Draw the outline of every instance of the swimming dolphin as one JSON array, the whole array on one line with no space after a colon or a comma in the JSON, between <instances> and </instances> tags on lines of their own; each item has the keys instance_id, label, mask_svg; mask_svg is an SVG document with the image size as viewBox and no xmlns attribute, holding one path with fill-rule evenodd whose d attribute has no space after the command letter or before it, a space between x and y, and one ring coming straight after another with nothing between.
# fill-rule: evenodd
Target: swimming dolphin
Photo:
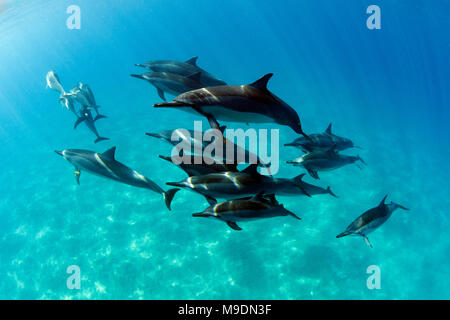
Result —
<instances>
[{"instance_id":1,"label":"swimming dolphin","mask_svg":"<svg viewBox=\"0 0 450 320\"><path fill-rule=\"evenodd\" d=\"M181 75L182 76L188 76L200 72L201 74L201 82L207 87L211 86L215 86L226 85L224 81L218 79L207 72L201 68L197 66L196 62L199 57L194 57L184 62L180 62L168 60L151 61L143 64L136 64L136 66L144 67L156 72L164 72Z\"/></svg>"},{"instance_id":2,"label":"swimming dolphin","mask_svg":"<svg viewBox=\"0 0 450 320\"><path fill-rule=\"evenodd\" d=\"M336 150L339 151L354 147L358 148L354 144L350 139L338 136L332 133L331 126L332 128L332 124L330 123L325 132L317 134L310 134L308 139L304 137L300 137L294 140L293 142L285 144L285 146L293 146L302 149L305 153L310 152L319 151L323 151L327 150L336 145Z\"/></svg>"},{"instance_id":3,"label":"swimming dolphin","mask_svg":"<svg viewBox=\"0 0 450 320\"><path fill-rule=\"evenodd\" d=\"M74 103L71 97L66 95L62 95L64 96L61 96L59 102L60 100L61 105L73 113L78 119L79 117L79 115L77 111Z\"/></svg>"},{"instance_id":4,"label":"swimming dolphin","mask_svg":"<svg viewBox=\"0 0 450 320\"><path fill-rule=\"evenodd\" d=\"M308 138L308 136L303 132L298 114L295 110L273 94L267 88L267 83L273 74L269 73L253 83L248 85L234 86L220 86L200 89L187 92L180 95L170 102L158 103L153 107L173 107L185 111L201 114L207 118L212 128L219 128L218 120L249 123L276 123L289 126L297 133L301 134Z\"/></svg>"},{"instance_id":5,"label":"swimming dolphin","mask_svg":"<svg viewBox=\"0 0 450 320\"><path fill-rule=\"evenodd\" d=\"M201 73L199 72L187 76L183 76L176 74L164 72L149 72L141 75L131 74L132 77L134 77L145 80L152 84L157 90L157 92L161 99L165 100L164 92L177 96L185 92L205 87L200 81Z\"/></svg>"},{"instance_id":6,"label":"swimming dolphin","mask_svg":"<svg viewBox=\"0 0 450 320\"><path fill-rule=\"evenodd\" d=\"M237 164L229 164L213 162L213 159L207 159L200 155L190 155L189 158L190 158L188 163L184 163L176 164L173 161L171 157L164 156L160 155L159 157L162 159L172 163L176 165L190 176L196 176L208 174L213 173L225 172L230 171L234 172L237 171ZM205 162L209 160L210 162ZM208 165L207 163L212 163Z\"/></svg>"},{"instance_id":7,"label":"swimming dolphin","mask_svg":"<svg viewBox=\"0 0 450 320\"><path fill-rule=\"evenodd\" d=\"M170 210L171 202L175 194L180 189L172 189L165 191L154 182L132 169L119 162L115 158L115 153L116 147L113 147L102 153L98 153L88 150L72 149L68 149L61 151L54 151L58 154L62 156L75 167L75 175L78 185L82 169L93 174L137 187L149 189L163 196L166 206Z\"/></svg>"},{"instance_id":8,"label":"swimming dolphin","mask_svg":"<svg viewBox=\"0 0 450 320\"><path fill-rule=\"evenodd\" d=\"M83 83L79 82L77 86L78 89L81 93L86 99L81 99L81 100L89 102L88 103L89 108L91 108L95 109L97 116L96 114L95 120L101 119L102 118L106 118L106 116L99 113L98 108L100 108L100 107L96 102L95 98L92 91L88 85Z\"/></svg>"},{"instance_id":9,"label":"swimming dolphin","mask_svg":"<svg viewBox=\"0 0 450 320\"><path fill-rule=\"evenodd\" d=\"M46 76L47 87L48 87L59 92L61 96L65 94L66 93L60 82L59 78L56 73L52 70L48 72Z\"/></svg>"},{"instance_id":10,"label":"swimming dolphin","mask_svg":"<svg viewBox=\"0 0 450 320\"><path fill-rule=\"evenodd\" d=\"M344 166L348 164L354 163L358 160L365 164L365 163L360 156L352 156L339 154L335 149L335 146L326 151L317 151L310 153L305 154L300 157L295 159L291 161L286 162L295 166L303 166L314 179L319 179L318 171L323 171L332 170Z\"/></svg>"},{"instance_id":11,"label":"swimming dolphin","mask_svg":"<svg viewBox=\"0 0 450 320\"><path fill-rule=\"evenodd\" d=\"M90 130L95 134L97 138L94 142L97 143L101 141L108 140L109 140L109 138L101 137L99 135L95 125L95 121L96 121L92 116L91 112L87 106L84 106L82 110L80 111L80 115L78 119L76 121L74 125L74 129L82 122L84 122L88 128Z\"/></svg>"},{"instance_id":12,"label":"swimming dolphin","mask_svg":"<svg viewBox=\"0 0 450 320\"><path fill-rule=\"evenodd\" d=\"M310 196L303 188L303 184L298 181L303 176L299 176L291 179L279 178L274 178L271 176L262 175L258 173L256 164L252 164L242 171L232 172L231 171L216 173L212 173L199 176L191 176L179 182L166 182L167 185L183 188L191 190L204 196L209 203L213 204L217 203L216 198L221 198L229 200L253 195L263 191L269 194L273 194L290 196L294 196L303 194Z\"/></svg>"},{"instance_id":13,"label":"swimming dolphin","mask_svg":"<svg viewBox=\"0 0 450 320\"><path fill-rule=\"evenodd\" d=\"M391 201L391 203L386 205L385 201L388 195L386 195L382 200L378 206L369 210L365 212L351 223L344 232L336 236L336 238L340 238L349 235L358 235L363 237L366 243L369 247L373 247L372 246L367 236L367 234L373 231L388 220L388 219L396 209L410 210L409 209L401 205L395 203Z\"/></svg>"},{"instance_id":14,"label":"swimming dolphin","mask_svg":"<svg viewBox=\"0 0 450 320\"><path fill-rule=\"evenodd\" d=\"M160 139L174 146L179 145L181 141L183 141L190 144L192 150L183 150L190 154L203 155L204 150L210 145L215 143L217 137L215 137L213 142L204 140L203 137L205 133L200 131L181 129L176 129L174 130L164 130L157 133L145 133L149 136ZM240 162L250 161L252 159L256 159L257 164L263 167L267 167L269 166L256 155L232 142L231 140L226 139L223 133L226 127L220 127L222 134L222 148L221 152L222 156L214 155L214 160L225 162L232 162L232 164L237 164ZM228 148L233 149L233 154L227 153ZM202 153L198 154L197 149Z\"/></svg>"},{"instance_id":15,"label":"swimming dolphin","mask_svg":"<svg viewBox=\"0 0 450 320\"><path fill-rule=\"evenodd\" d=\"M234 230L243 230L235 223L239 221L248 221L281 216L287 216L289 215L299 220L302 220L298 216L284 208L283 204L279 204L273 195L270 199L264 198L262 191L256 195L250 198L232 200L212 205L200 213L193 214L194 217L213 217L228 223L226 224Z\"/></svg>"}]
</instances>

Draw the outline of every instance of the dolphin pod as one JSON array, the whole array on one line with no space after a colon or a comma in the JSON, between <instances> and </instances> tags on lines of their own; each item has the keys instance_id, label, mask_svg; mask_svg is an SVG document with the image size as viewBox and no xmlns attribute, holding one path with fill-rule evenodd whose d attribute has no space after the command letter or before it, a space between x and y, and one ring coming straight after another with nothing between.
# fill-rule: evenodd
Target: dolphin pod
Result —
<instances>
[{"instance_id":1,"label":"dolphin pod","mask_svg":"<svg viewBox=\"0 0 450 320\"><path fill-rule=\"evenodd\" d=\"M55 151L74 166L75 170L75 175L77 183L80 184L80 180L81 170L106 178L137 187L149 189L162 195L166 205L169 210L171 209L171 203L175 193L180 189L172 189L165 191L154 182L136 171L126 166L115 159L115 153L116 147L113 147L102 153L97 153L93 151L76 149L68 149L61 151Z\"/></svg>"},{"instance_id":2,"label":"dolphin pod","mask_svg":"<svg viewBox=\"0 0 450 320\"><path fill-rule=\"evenodd\" d=\"M234 230L242 230L240 223L262 219L288 216L301 220L276 199L280 196L294 196L306 199L318 195L326 195L338 198L329 185L324 187L304 181L306 173L300 173L292 178L282 178L260 174L257 169L266 165L256 155L226 139L223 134L226 127L220 125L219 120L240 123L271 123L289 127L299 136L283 146L299 148L303 154L288 163L306 170L312 178L319 179L318 172L334 170L359 161L366 164L359 155L346 155L339 152L357 147L351 139L333 134L331 122L324 132L307 134L303 131L299 115L292 107L268 90L267 85L273 74L269 73L248 85L230 85L197 66L197 56L186 61L157 60L135 65L149 70L141 74L131 74L131 76L147 81L155 87L158 95L165 102L153 104L155 108L173 108L206 117L212 129L217 129L220 134L213 142L223 142L223 147L232 145L234 152L233 158L229 158L227 151L222 153L219 159L216 154L209 157L202 154L211 144L201 139L204 132L184 129L153 131L145 134L164 141L176 147L182 142L194 146L194 150L177 149L179 157L174 157L174 149L171 157L159 155L161 159L175 165L186 173L187 177L176 182L165 182L174 188L165 191L153 181L115 159L115 146L102 153L79 149L68 149L55 152L63 157L75 167L75 179L79 185L82 171L133 186L148 189L162 196L166 206L170 211L172 201L176 193L182 188L204 196L210 206L200 212L192 214L193 217L214 218L222 221ZM97 137L96 142L108 139L99 135L95 125L96 120L106 117L100 113L92 91L88 85L79 83L67 93L55 72L49 71L46 78L47 86L60 94L60 104L77 116L74 128L83 122ZM386 203L386 195L378 206L365 212L351 223L337 238L353 235L362 236L368 245L372 247L367 235L386 222L396 209L410 210L395 202ZM257 161L241 169L241 159L237 154L244 155L246 160L256 156ZM166 102L166 93L176 97L171 101ZM96 116L92 116L91 110L95 110Z\"/></svg>"}]
</instances>

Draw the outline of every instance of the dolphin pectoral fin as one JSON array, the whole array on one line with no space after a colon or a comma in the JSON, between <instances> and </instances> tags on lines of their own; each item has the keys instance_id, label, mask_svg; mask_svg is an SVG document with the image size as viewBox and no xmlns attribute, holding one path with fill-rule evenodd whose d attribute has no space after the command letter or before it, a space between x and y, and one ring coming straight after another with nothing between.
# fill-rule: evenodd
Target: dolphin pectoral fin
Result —
<instances>
[{"instance_id":1,"label":"dolphin pectoral fin","mask_svg":"<svg viewBox=\"0 0 450 320\"><path fill-rule=\"evenodd\" d=\"M301 218L297 216L297 215L292 212L288 211L288 214L298 220L301 220Z\"/></svg>"},{"instance_id":2,"label":"dolphin pectoral fin","mask_svg":"<svg viewBox=\"0 0 450 320\"><path fill-rule=\"evenodd\" d=\"M75 176L77 184L80 185L80 178L81 172L77 169L75 169Z\"/></svg>"},{"instance_id":3,"label":"dolphin pectoral fin","mask_svg":"<svg viewBox=\"0 0 450 320\"><path fill-rule=\"evenodd\" d=\"M201 115L207 118L209 124L212 129L216 129L221 130L221 126L220 125L213 115L212 115L201 110L202 109L194 105L192 105L191 108Z\"/></svg>"},{"instance_id":4,"label":"dolphin pectoral fin","mask_svg":"<svg viewBox=\"0 0 450 320\"><path fill-rule=\"evenodd\" d=\"M204 195L204 196L209 204L211 205L215 205L217 204L217 200L213 197L208 195Z\"/></svg>"},{"instance_id":5,"label":"dolphin pectoral fin","mask_svg":"<svg viewBox=\"0 0 450 320\"><path fill-rule=\"evenodd\" d=\"M166 101L166 99L164 95L164 91L159 88L157 88L157 92L160 98L164 101Z\"/></svg>"},{"instance_id":6,"label":"dolphin pectoral fin","mask_svg":"<svg viewBox=\"0 0 450 320\"><path fill-rule=\"evenodd\" d=\"M302 192L304 194L309 197L312 197L311 194L308 193L303 186L298 186Z\"/></svg>"},{"instance_id":7,"label":"dolphin pectoral fin","mask_svg":"<svg viewBox=\"0 0 450 320\"><path fill-rule=\"evenodd\" d=\"M239 227L235 222L227 221L226 220L227 225L234 230L239 231L243 230L242 229L242 228Z\"/></svg>"},{"instance_id":8,"label":"dolphin pectoral fin","mask_svg":"<svg viewBox=\"0 0 450 320\"><path fill-rule=\"evenodd\" d=\"M78 125L87 119L86 117L78 117L74 125L73 129L76 129Z\"/></svg>"},{"instance_id":9,"label":"dolphin pectoral fin","mask_svg":"<svg viewBox=\"0 0 450 320\"><path fill-rule=\"evenodd\" d=\"M366 244L371 248L373 248L373 247L368 238L366 235L361 234L361 235L364 239Z\"/></svg>"},{"instance_id":10,"label":"dolphin pectoral fin","mask_svg":"<svg viewBox=\"0 0 450 320\"><path fill-rule=\"evenodd\" d=\"M169 210L171 210L171 203L175 195L180 189L176 188L172 188L174 189L169 189L169 190L163 193L163 197L166 205Z\"/></svg>"},{"instance_id":11,"label":"dolphin pectoral fin","mask_svg":"<svg viewBox=\"0 0 450 320\"><path fill-rule=\"evenodd\" d=\"M358 154L357 159L357 160L361 161L364 165L368 165L367 164Z\"/></svg>"},{"instance_id":12,"label":"dolphin pectoral fin","mask_svg":"<svg viewBox=\"0 0 450 320\"><path fill-rule=\"evenodd\" d=\"M318 175L317 171L309 169L307 169L307 170L311 177L312 177L316 179L320 179Z\"/></svg>"}]
</instances>

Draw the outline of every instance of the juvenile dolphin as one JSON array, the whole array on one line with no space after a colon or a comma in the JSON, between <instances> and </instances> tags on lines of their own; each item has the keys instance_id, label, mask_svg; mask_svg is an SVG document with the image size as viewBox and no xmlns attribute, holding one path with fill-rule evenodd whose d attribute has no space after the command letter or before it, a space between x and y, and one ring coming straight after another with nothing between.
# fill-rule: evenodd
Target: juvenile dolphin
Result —
<instances>
[{"instance_id":1,"label":"juvenile dolphin","mask_svg":"<svg viewBox=\"0 0 450 320\"><path fill-rule=\"evenodd\" d=\"M188 176L196 176L208 174L213 173L225 172L230 171L234 172L237 171L237 164L227 164L223 163L221 164L216 162L212 163L214 160L209 158L211 164L207 164L205 157L196 155L189 155L190 159L188 163L184 163L176 164L177 166L188 174ZM162 159L175 164L170 157L160 155L159 157Z\"/></svg>"},{"instance_id":2,"label":"juvenile dolphin","mask_svg":"<svg viewBox=\"0 0 450 320\"><path fill-rule=\"evenodd\" d=\"M165 100L164 92L177 96L185 92L201 88L205 87L204 86L201 81L201 73L199 72L186 76L182 76L177 74L164 72L149 72L141 75L131 74L132 77L134 77L145 80L152 84L157 90L157 92L161 99Z\"/></svg>"},{"instance_id":3,"label":"juvenile dolphin","mask_svg":"<svg viewBox=\"0 0 450 320\"><path fill-rule=\"evenodd\" d=\"M409 210L409 209L401 205L395 203L391 201L390 205L385 203L387 196L387 194L382 200L378 206L369 210L365 212L351 223L344 232L336 236L336 238L340 238L349 235L358 235L363 237L366 243L369 247L373 247L372 246L367 236L367 234L373 231L386 222L393 212L397 209Z\"/></svg>"},{"instance_id":4,"label":"juvenile dolphin","mask_svg":"<svg viewBox=\"0 0 450 320\"><path fill-rule=\"evenodd\" d=\"M326 151L317 151L310 153L305 154L300 157L295 159L291 161L286 162L295 166L303 166L314 179L319 179L318 171L324 171L336 169L349 164L354 163L358 160L365 164L365 163L360 156L352 156L339 154L335 149L334 145L333 147Z\"/></svg>"},{"instance_id":5,"label":"juvenile dolphin","mask_svg":"<svg viewBox=\"0 0 450 320\"><path fill-rule=\"evenodd\" d=\"M59 78L56 73L52 70L48 72L46 76L47 87L48 87L59 92L61 96L65 94L66 93L60 82Z\"/></svg>"},{"instance_id":6,"label":"juvenile dolphin","mask_svg":"<svg viewBox=\"0 0 450 320\"><path fill-rule=\"evenodd\" d=\"M299 220L302 220L298 216L284 208L284 205L278 203L274 196L269 199L264 198L263 191L250 198L232 200L212 205L200 213L193 214L194 217L213 217L228 223L226 224L234 230L242 230L237 224L238 221L248 221L281 216L291 216Z\"/></svg>"},{"instance_id":7,"label":"juvenile dolphin","mask_svg":"<svg viewBox=\"0 0 450 320\"><path fill-rule=\"evenodd\" d=\"M97 138L94 142L97 143L101 141L108 140L110 138L100 137L95 125L95 121L96 121L92 116L91 112L87 106L84 106L82 110L80 111L80 115L78 119L76 121L74 125L74 129L82 122L84 122L88 128L90 130L95 134Z\"/></svg>"},{"instance_id":8,"label":"juvenile dolphin","mask_svg":"<svg viewBox=\"0 0 450 320\"><path fill-rule=\"evenodd\" d=\"M103 153L98 153L88 150L72 149L68 149L61 151L54 151L58 154L62 156L75 167L75 175L77 183L80 184L79 180L82 169L93 174L130 185L151 190L162 195L165 201L166 206L170 210L171 202L175 194L180 189L172 189L165 191L154 182L132 169L119 162L115 158L115 153L116 147L112 147Z\"/></svg>"},{"instance_id":9,"label":"juvenile dolphin","mask_svg":"<svg viewBox=\"0 0 450 320\"><path fill-rule=\"evenodd\" d=\"M289 126L297 133L301 134L308 138L308 136L303 132L297 112L283 101L270 92L267 88L267 83L273 74L269 73L253 83L248 85L234 86L220 86L200 89L187 92L180 95L170 102L160 103L155 104L154 107L172 107L189 112L197 113L206 117L213 128L219 128L218 120L248 123L276 123Z\"/></svg>"},{"instance_id":10,"label":"juvenile dolphin","mask_svg":"<svg viewBox=\"0 0 450 320\"><path fill-rule=\"evenodd\" d=\"M294 140L293 142L285 144L285 146L293 146L301 149L305 152L323 151L327 150L336 145L335 150L340 151L354 147L358 148L354 144L350 139L338 136L332 133L331 126L332 128L332 124L330 123L325 132L316 134L310 134L308 139L304 137L300 137Z\"/></svg>"},{"instance_id":11,"label":"juvenile dolphin","mask_svg":"<svg viewBox=\"0 0 450 320\"><path fill-rule=\"evenodd\" d=\"M205 132L182 129L177 129L175 130L164 130L157 133L146 133L146 135L162 140L176 147L182 141L190 144L191 148L192 149L186 152L192 154L202 155L206 147L216 142L214 137L214 142L206 141L202 138ZM256 155L232 142L232 141L225 138L223 133L226 127L220 127L222 134L222 145L222 157L214 156L213 159L225 162L231 162L234 164L248 160L252 159L256 159L256 162L261 166L265 167L269 166ZM233 156L226 152L228 148L233 149ZM197 149L202 153L198 154Z\"/></svg>"},{"instance_id":12,"label":"juvenile dolphin","mask_svg":"<svg viewBox=\"0 0 450 320\"><path fill-rule=\"evenodd\" d=\"M77 86L78 89L86 99L81 99L87 101L89 107L95 109L97 116L96 114L95 120L101 119L102 118L106 118L106 116L105 115L101 115L98 110L100 107L96 102L94 95L92 91L88 85L83 83L79 82Z\"/></svg>"},{"instance_id":13,"label":"juvenile dolphin","mask_svg":"<svg viewBox=\"0 0 450 320\"><path fill-rule=\"evenodd\" d=\"M136 66L144 67L156 72L164 72L181 75L182 76L188 76L200 72L201 74L201 82L207 87L211 86L215 86L226 85L225 81L218 79L198 66L196 63L198 58L197 56L190 59L185 62L180 62L168 60L151 61L141 64L136 64Z\"/></svg>"},{"instance_id":14,"label":"juvenile dolphin","mask_svg":"<svg viewBox=\"0 0 450 320\"><path fill-rule=\"evenodd\" d=\"M216 197L229 200L253 195L263 191L269 194L292 196L300 195L304 194L310 196L303 188L303 184L298 181L303 177L299 176L291 179L278 178L262 175L258 173L256 164L252 164L242 171L233 172L229 171L226 172L214 173L198 176L191 176L179 182L166 182L167 185L183 188L191 190L204 196L209 203L213 204L217 203Z\"/></svg>"}]
</instances>

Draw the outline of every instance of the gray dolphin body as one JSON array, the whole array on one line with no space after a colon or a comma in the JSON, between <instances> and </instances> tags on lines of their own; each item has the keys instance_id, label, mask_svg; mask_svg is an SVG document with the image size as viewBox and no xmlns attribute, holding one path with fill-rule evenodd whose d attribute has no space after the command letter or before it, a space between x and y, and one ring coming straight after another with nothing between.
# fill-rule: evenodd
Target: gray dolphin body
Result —
<instances>
[{"instance_id":1,"label":"gray dolphin body","mask_svg":"<svg viewBox=\"0 0 450 320\"><path fill-rule=\"evenodd\" d=\"M198 57L194 57L184 62L180 62L168 60L151 61L143 64L136 64L136 66L144 67L149 69L155 72L165 72L175 74L182 76L189 76L196 73L200 72L201 76L201 82L207 87L211 86L215 86L226 85L225 82L215 77L201 68L197 66L196 62Z\"/></svg>"},{"instance_id":2,"label":"gray dolphin body","mask_svg":"<svg viewBox=\"0 0 450 320\"><path fill-rule=\"evenodd\" d=\"M334 146L337 151L341 151L350 148L355 147L353 142L350 139L338 136L332 133L331 126L333 125L330 123L325 132L317 134L310 134L308 139L304 137L300 137L296 139L292 142L284 145L287 146L293 146L301 149L305 152L324 151L329 149Z\"/></svg>"},{"instance_id":3,"label":"gray dolphin body","mask_svg":"<svg viewBox=\"0 0 450 320\"><path fill-rule=\"evenodd\" d=\"M91 113L88 107L84 106L82 110L80 110L80 115L74 125L74 129L82 122L84 122L88 128L90 130L95 134L97 138L94 142L97 143L101 141L108 140L109 140L109 138L101 137L99 134L95 125L95 121L98 120L93 118Z\"/></svg>"},{"instance_id":4,"label":"gray dolphin body","mask_svg":"<svg viewBox=\"0 0 450 320\"><path fill-rule=\"evenodd\" d=\"M86 84L79 82L77 86L77 87L80 92L85 98L86 99L80 99L83 101L87 101L90 108L95 109L97 116L96 114L95 120L97 120L101 118L106 118L106 116L105 115L101 115L98 110L100 107L96 102L94 95L90 87Z\"/></svg>"},{"instance_id":5,"label":"gray dolphin body","mask_svg":"<svg viewBox=\"0 0 450 320\"><path fill-rule=\"evenodd\" d=\"M218 120L249 123L275 123L288 126L298 133L308 137L303 131L301 125L297 112L283 101L270 92L267 88L267 83L273 74L270 73L251 84L238 86L220 86L200 89L183 93L170 102L160 103L155 104L154 107L173 107L184 111L198 113L206 117L213 128L219 128Z\"/></svg>"},{"instance_id":6,"label":"gray dolphin body","mask_svg":"<svg viewBox=\"0 0 450 320\"><path fill-rule=\"evenodd\" d=\"M60 100L61 105L63 106L74 114L77 118L79 118L79 114L71 97L63 95L62 97L61 95L59 102Z\"/></svg>"},{"instance_id":7,"label":"gray dolphin body","mask_svg":"<svg viewBox=\"0 0 450 320\"><path fill-rule=\"evenodd\" d=\"M191 190L204 196L209 203L213 204L217 203L216 197L229 200L248 196L252 196L260 192L279 195L294 196L304 194L310 196L306 191L302 189L302 184L297 180L301 180L302 176L299 176L292 179L276 178L262 175L257 172L257 165L254 164L249 166L243 171L214 173L198 176L192 176L180 182L167 182L166 184L172 186L179 187Z\"/></svg>"},{"instance_id":8,"label":"gray dolphin body","mask_svg":"<svg viewBox=\"0 0 450 320\"><path fill-rule=\"evenodd\" d=\"M322 188L322 187L307 183L302 180L305 174L302 174L297 177L296 178L296 182L299 186L304 192L305 193L311 196L316 195L325 194L329 194L334 197L338 198L338 196L334 194L329 186L326 188Z\"/></svg>"},{"instance_id":9,"label":"gray dolphin body","mask_svg":"<svg viewBox=\"0 0 450 320\"><path fill-rule=\"evenodd\" d=\"M300 157L295 159L291 161L286 162L295 166L303 166L314 179L319 179L318 171L326 171L336 169L346 165L354 163L358 160L365 164L365 163L358 154L358 156L352 156L339 154L334 147L326 151L317 151L310 153L305 154Z\"/></svg>"},{"instance_id":10,"label":"gray dolphin body","mask_svg":"<svg viewBox=\"0 0 450 320\"><path fill-rule=\"evenodd\" d=\"M198 72L188 76L182 76L177 74L164 72L149 72L141 75L131 74L131 76L148 81L150 83L155 87L160 98L166 101L164 94L165 92L175 96L179 95L186 92L204 87L200 79L201 74Z\"/></svg>"},{"instance_id":11,"label":"gray dolphin body","mask_svg":"<svg viewBox=\"0 0 450 320\"><path fill-rule=\"evenodd\" d=\"M177 129L175 130L164 130L158 133L145 133L149 136L160 139L174 146L179 145L181 141L190 144L191 150L185 153L202 155L204 150L212 143L214 143L201 138L204 136L205 132L182 129ZM241 162L249 161L255 159L258 164L262 166L267 166L258 156L241 147L224 137L223 132L222 135L222 146L222 157L215 156L214 159L226 162L232 162L232 164L237 164ZM228 148L233 149L233 154L227 153ZM219 129L224 130L224 126ZM197 149L201 153L198 154Z\"/></svg>"},{"instance_id":12,"label":"gray dolphin body","mask_svg":"<svg viewBox=\"0 0 450 320\"><path fill-rule=\"evenodd\" d=\"M53 70L52 70L48 72L46 76L47 87L48 87L60 93L61 96L65 94L66 93L63 87L62 86L58 76L57 75Z\"/></svg>"},{"instance_id":13,"label":"gray dolphin body","mask_svg":"<svg viewBox=\"0 0 450 320\"><path fill-rule=\"evenodd\" d=\"M228 226L235 230L242 230L237 224L238 221L251 221L261 219L283 216L291 216L299 220L302 220L298 216L284 208L283 204L279 204L273 196L267 199L260 193L250 198L238 199L224 202L212 205L200 213L193 214L194 217L213 217L221 220L227 223Z\"/></svg>"},{"instance_id":14,"label":"gray dolphin body","mask_svg":"<svg viewBox=\"0 0 450 320\"><path fill-rule=\"evenodd\" d=\"M183 163L178 164L174 163L171 157L162 156L158 156L162 159L172 163L176 165L190 176L196 176L208 174L213 173L227 172L228 171L234 172L238 171L237 166L236 164L215 163L213 159L209 159L208 163L204 156L190 155L188 163Z\"/></svg>"},{"instance_id":15,"label":"gray dolphin body","mask_svg":"<svg viewBox=\"0 0 450 320\"><path fill-rule=\"evenodd\" d=\"M401 205L395 203L391 201L390 205L385 203L387 196L387 194L382 200L378 206L369 210L365 212L351 223L344 232L343 232L335 237L340 238L349 235L358 235L363 237L365 241L368 246L372 247L371 243L367 237L367 234L373 231L386 222L395 210L398 209L409 210L409 209Z\"/></svg>"},{"instance_id":16,"label":"gray dolphin body","mask_svg":"<svg viewBox=\"0 0 450 320\"><path fill-rule=\"evenodd\" d=\"M75 167L75 174L78 185L79 183L79 179L82 169L93 174L123 183L137 187L149 189L162 195L169 210L171 202L175 194L180 189L171 189L166 192L154 182L132 169L119 162L115 158L115 153L116 147L112 147L103 153L98 153L88 150L72 149L68 149L61 151L54 151L58 154L62 156Z\"/></svg>"}]
</instances>

